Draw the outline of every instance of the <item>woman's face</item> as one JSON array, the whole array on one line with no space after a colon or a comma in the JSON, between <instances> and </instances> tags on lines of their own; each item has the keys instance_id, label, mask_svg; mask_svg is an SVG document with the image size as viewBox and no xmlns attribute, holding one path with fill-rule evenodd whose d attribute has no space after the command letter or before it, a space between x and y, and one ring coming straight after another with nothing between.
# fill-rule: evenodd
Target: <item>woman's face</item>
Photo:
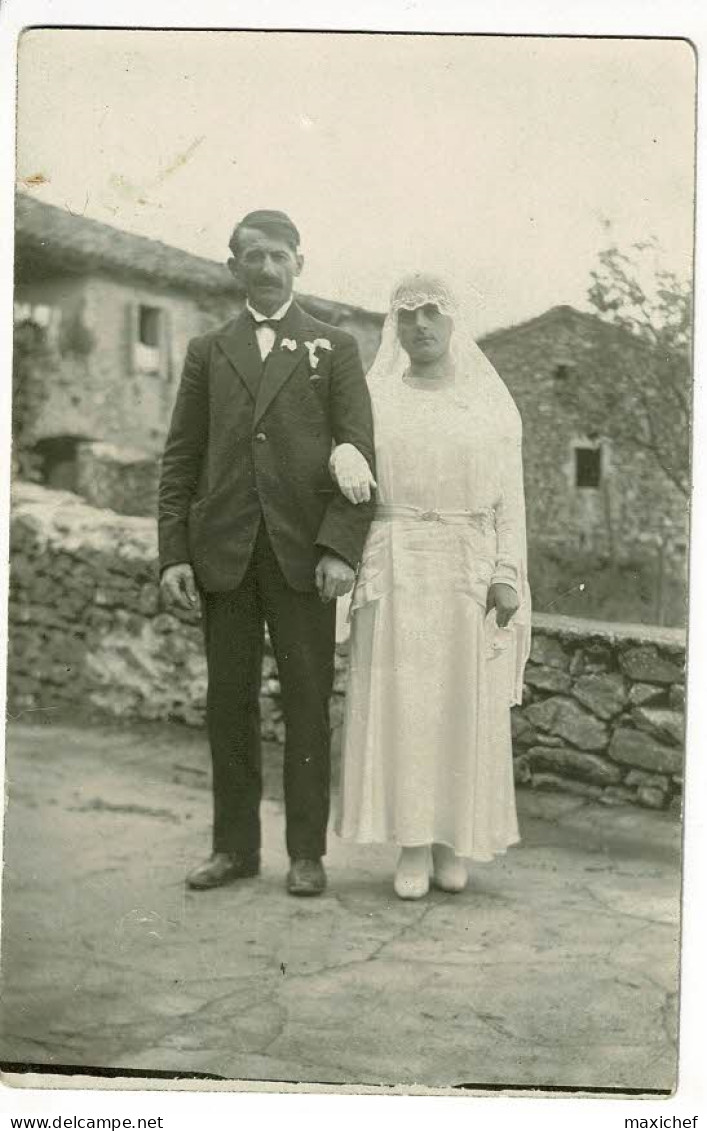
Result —
<instances>
[{"instance_id":1,"label":"woman's face","mask_svg":"<svg viewBox=\"0 0 707 1131\"><path fill-rule=\"evenodd\" d=\"M454 326L452 318L443 314L435 304L429 303L411 310L402 308L398 311L398 337L403 348L413 362L423 364L438 361L448 353Z\"/></svg>"}]
</instances>

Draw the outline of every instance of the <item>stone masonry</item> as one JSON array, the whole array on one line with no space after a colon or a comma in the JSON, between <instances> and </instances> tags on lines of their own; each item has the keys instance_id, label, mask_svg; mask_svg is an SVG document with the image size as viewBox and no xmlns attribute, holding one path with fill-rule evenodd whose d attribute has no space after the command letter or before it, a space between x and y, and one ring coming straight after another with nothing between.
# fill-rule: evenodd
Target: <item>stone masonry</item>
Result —
<instances>
[{"instance_id":1,"label":"stone masonry","mask_svg":"<svg viewBox=\"0 0 707 1131\"><path fill-rule=\"evenodd\" d=\"M9 632L8 706L12 718L37 710L89 711L132 720L173 720L200 727L204 719L206 678L198 613L167 613L159 607L154 521L94 508L75 495L20 482L14 492L11 529L12 557ZM523 706L512 709L514 760L517 783L535 789L565 791L608 804L634 803L651 809L680 808L683 760L685 635L679 630L610 624L537 614L534 619L534 635ZM267 652L263 671L262 724L264 737L281 742L284 732L275 662ZM346 678L346 649L338 648L332 722L335 729L340 725Z\"/></svg>"},{"instance_id":2,"label":"stone masonry","mask_svg":"<svg viewBox=\"0 0 707 1131\"><path fill-rule=\"evenodd\" d=\"M684 573L687 530L687 502L645 452L615 441L602 440L602 481L599 488L577 487L573 453L574 443L585 439L585 421L575 406L571 393L572 381L596 383L611 381L616 358L612 329L595 316L560 305L527 322L489 333L479 343L511 392L522 417L524 433L524 473L528 514L528 535L531 543L588 551L622 560L656 554L656 547L663 541L673 569ZM621 356L629 365L636 348L627 334L621 344Z\"/></svg>"},{"instance_id":3,"label":"stone masonry","mask_svg":"<svg viewBox=\"0 0 707 1131\"><path fill-rule=\"evenodd\" d=\"M609 804L632 802L659 810L671 803L679 812L682 777L684 738L684 635L680 630L613 624L536 614L533 621L533 643L527 670L523 705L512 710L512 721L516 780L536 788L565 790Z\"/></svg>"}]
</instances>

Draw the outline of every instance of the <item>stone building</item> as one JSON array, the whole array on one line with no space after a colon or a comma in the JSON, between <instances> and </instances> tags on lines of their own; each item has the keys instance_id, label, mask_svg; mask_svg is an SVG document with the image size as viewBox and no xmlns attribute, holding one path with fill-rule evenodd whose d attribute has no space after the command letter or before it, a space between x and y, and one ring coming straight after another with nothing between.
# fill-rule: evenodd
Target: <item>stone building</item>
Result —
<instances>
[{"instance_id":1,"label":"stone building","mask_svg":"<svg viewBox=\"0 0 707 1131\"><path fill-rule=\"evenodd\" d=\"M38 388L27 433L41 459L45 484L77 490L95 504L126 511L138 497L138 513L152 513L157 456L162 448L188 338L224 321L243 305L226 266L73 214L18 193L16 219L16 321L43 326L49 348L23 383ZM479 343L512 391L524 421L524 448L529 538L534 544L625 559L638 552L666 545L673 563L684 561L687 518L685 500L641 453L586 432L585 424L563 392L569 380L613 381L613 367L598 359L622 357L639 346L630 336L568 306L557 306L535 319L487 334ZM356 335L365 366L371 365L379 340L384 315L309 295L299 295L301 303L315 315ZM142 465L146 487L142 493L128 477L128 466L137 474ZM15 388L16 401L28 391Z\"/></svg>"},{"instance_id":2,"label":"stone building","mask_svg":"<svg viewBox=\"0 0 707 1131\"><path fill-rule=\"evenodd\" d=\"M524 425L524 462L530 542L622 559L655 551L656 546L665 546L673 564L684 563L687 533L687 503L682 494L643 451L589 431L570 389L573 382L614 382L618 365L640 362L646 348L625 332L605 323L593 315L562 304L526 322L487 334L479 343L508 386L518 406Z\"/></svg>"},{"instance_id":3,"label":"stone building","mask_svg":"<svg viewBox=\"0 0 707 1131\"><path fill-rule=\"evenodd\" d=\"M16 204L15 283L15 323L42 327L47 342L35 380L42 384L27 432L41 457L45 482L58 487L75 487L82 470L90 461L83 447L89 440L133 453L135 462L161 451L189 338L222 323L241 309L243 301L226 266L152 240L137 236L18 194ZM302 294L301 303L316 316L356 333L364 361L370 364L378 344L382 315Z\"/></svg>"}]
</instances>

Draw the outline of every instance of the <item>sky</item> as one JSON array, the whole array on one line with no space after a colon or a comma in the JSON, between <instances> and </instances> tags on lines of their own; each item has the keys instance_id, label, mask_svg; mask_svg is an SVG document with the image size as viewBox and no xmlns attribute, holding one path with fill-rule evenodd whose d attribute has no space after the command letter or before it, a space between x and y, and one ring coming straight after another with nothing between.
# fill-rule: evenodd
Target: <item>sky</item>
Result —
<instances>
[{"instance_id":1,"label":"sky","mask_svg":"<svg viewBox=\"0 0 707 1131\"><path fill-rule=\"evenodd\" d=\"M694 57L682 40L648 40L216 32L182 32L40 29L26 32L21 39L18 84L18 184L36 198L214 259L226 259L228 237L235 222L251 208L280 208L292 216L301 233L306 266L299 287L304 291L382 311L395 280L410 268L435 269L471 289L478 333L527 319L561 302L584 308L590 273L602 247L656 237L664 248L666 264L684 276L690 273L693 235Z\"/></svg>"}]
</instances>

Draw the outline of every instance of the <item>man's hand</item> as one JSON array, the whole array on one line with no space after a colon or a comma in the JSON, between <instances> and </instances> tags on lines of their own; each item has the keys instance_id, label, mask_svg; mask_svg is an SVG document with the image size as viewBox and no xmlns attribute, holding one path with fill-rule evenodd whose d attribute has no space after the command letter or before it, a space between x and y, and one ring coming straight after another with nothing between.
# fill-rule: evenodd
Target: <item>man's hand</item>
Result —
<instances>
[{"instance_id":1,"label":"man's hand","mask_svg":"<svg viewBox=\"0 0 707 1131\"><path fill-rule=\"evenodd\" d=\"M194 573L191 565L187 563L180 563L167 567L163 572L160 583L160 589L166 607L176 606L186 610L192 610L197 604L197 594Z\"/></svg>"},{"instance_id":2,"label":"man's hand","mask_svg":"<svg viewBox=\"0 0 707 1131\"><path fill-rule=\"evenodd\" d=\"M517 593L513 587L502 583L494 583L489 588L487 600L487 612L494 608L496 609L496 620L499 628L505 628L518 609L519 603Z\"/></svg>"},{"instance_id":3,"label":"man's hand","mask_svg":"<svg viewBox=\"0 0 707 1131\"><path fill-rule=\"evenodd\" d=\"M324 553L320 559L315 571L315 582L321 600L326 603L338 597L344 596L352 589L355 578L355 572L350 565L334 554Z\"/></svg>"},{"instance_id":4,"label":"man's hand","mask_svg":"<svg viewBox=\"0 0 707 1131\"><path fill-rule=\"evenodd\" d=\"M372 490L376 488L376 483L371 473L368 463L360 451L353 445L349 443L344 443L335 448L330 458L330 471L343 495L354 505L370 500Z\"/></svg>"}]
</instances>

